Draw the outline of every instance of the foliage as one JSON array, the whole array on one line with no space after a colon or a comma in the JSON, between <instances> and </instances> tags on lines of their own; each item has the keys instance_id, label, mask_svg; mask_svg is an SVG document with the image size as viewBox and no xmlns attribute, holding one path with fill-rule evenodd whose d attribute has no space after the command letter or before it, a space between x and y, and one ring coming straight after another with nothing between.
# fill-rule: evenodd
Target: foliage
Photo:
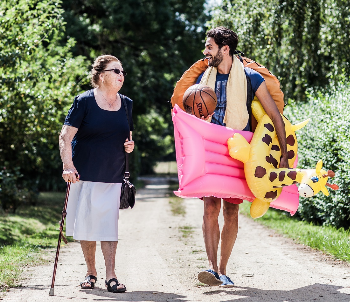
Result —
<instances>
[{"instance_id":1,"label":"foliage","mask_svg":"<svg viewBox=\"0 0 350 302\"><path fill-rule=\"evenodd\" d=\"M350 77L350 54L347 50L350 44L350 8L348 0L297 0L293 1L277 0L250 0L246 1L240 0L223 0L222 6L217 9L209 25L211 27L222 25L227 26L238 33L240 40L238 48L251 58L264 65L280 79L286 97L301 100L306 100L305 92L308 87L325 87L331 82L341 82L345 76Z\"/></svg>"},{"instance_id":2,"label":"foliage","mask_svg":"<svg viewBox=\"0 0 350 302\"><path fill-rule=\"evenodd\" d=\"M314 197L309 199L301 198L301 202L298 212L298 217L304 220L319 224L331 225L337 227L342 227L346 229L350 227L350 142L349 134L350 124L350 106L349 102L350 96L350 83L347 84L330 86L328 92L324 91L323 92L309 91L308 102L303 104L291 102L285 111L285 115L294 123L310 118L310 123L302 130L297 133L298 141L298 151L299 159L298 166L302 168L314 168L318 160L322 159L325 169L333 170L336 174L335 178L329 179L329 182L338 184L340 188L338 191L329 190L330 194L328 197L320 193Z\"/></svg>"},{"instance_id":3,"label":"foliage","mask_svg":"<svg viewBox=\"0 0 350 302\"><path fill-rule=\"evenodd\" d=\"M121 92L134 100L133 114L135 129L133 137L138 148L138 154L133 154L133 159L140 163L140 174L151 173L155 162L173 151L173 132L169 106L168 102L171 96L175 82L190 65L201 57L202 41L204 35L207 16L203 13L205 0L195 0L190 2L183 0L130 0L126 1L94 0L80 0L76 1L64 0L63 4L65 21L67 22L67 37L74 37L77 42L74 48L74 55L84 55L92 61L100 54L112 54L119 58L128 74Z\"/></svg>"},{"instance_id":4,"label":"foliage","mask_svg":"<svg viewBox=\"0 0 350 302\"><path fill-rule=\"evenodd\" d=\"M4 167L0 172L1 187L0 192L0 197L2 208L5 210L12 208L15 210L20 204L27 203L32 204L32 205L36 203L37 197L36 190L30 190L30 184L26 186L26 183L21 187L18 186L18 181L22 176L19 171L19 167L15 167L12 171Z\"/></svg>"},{"instance_id":5,"label":"foliage","mask_svg":"<svg viewBox=\"0 0 350 302\"><path fill-rule=\"evenodd\" d=\"M62 16L63 11L59 6L60 2L55 0L9 0L0 2L0 81L2 89L0 97L0 166L2 171L7 171L1 173L1 198L2 206L6 208L11 207L14 211L17 205L12 198L21 201L16 196L18 192L23 190L36 191L39 186L47 186L55 190L60 183L65 184L60 180L60 159L58 149L58 136L68 104L73 98L81 89L79 85L81 80L86 81L86 64L82 56L72 57L71 50L75 43L73 39L67 40L66 44L60 42L64 29L64 24ZM9 196L8 192L11 185L14 190L13 196Z\"/></svg>"}]
</instances>

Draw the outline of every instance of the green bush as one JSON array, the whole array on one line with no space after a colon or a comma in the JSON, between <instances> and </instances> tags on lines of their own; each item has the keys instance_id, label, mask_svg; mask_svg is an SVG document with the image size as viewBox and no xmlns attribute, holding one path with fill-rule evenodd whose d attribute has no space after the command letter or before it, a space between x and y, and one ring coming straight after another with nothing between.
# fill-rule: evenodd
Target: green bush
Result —
<instances>
[{"instance_id":1,"label":"green bush","mask_svg":"<svg viewBox=\"0 0 350 302\"><path fill-rule=\"evenodd\" d=\"M18 179L24 176L20 174L19 167L15 167L14 169L7 169L5 166L0 172L0 179L1 183L0 190L0 195L1 205L4 210L10 210L14 213L19 205L24 204L35 205L37 200L38 193L37 193L35 188L31 188L30 184L24 183L24 185L18 185Z\"/></svg>"},{"instance_id":2,"label":"green bush","mask_svg":"<svg viewBox=\"0 0 350 302\"><path fill-rule=\"evenodd\" d=\"M60 1L52 0L9 0L0 2L0 82L1 86L0 103L0 169L1 173L0 182L0 205L5 209L15 211L19 203L32 198L38 189L58 189L60 185L65 186L60 176L61 164L58 148L58 136L64 120L65 115L74 98L81 90L81 85L87 81L87 63L82 56L73 57L71 50L75 44L74 39L69 39L65 45L61 45L65 30Z\"/></svg>"},{"instance_id":3,"label":"green bush","mask_svg":"<svg viewBox=\"0 0 350 302\"><path fill-rule=\"evenodd\" d=\"M314 168L318 160L322 159L325 170L333 170L336 174L335 178L328 181L336 184L340 187L338 191L329 190L330 194L328 197L321 193L311 198L300 198L300 206L296 216L303 220L310 221L314 223L334 226L338 228L342 227L346 229L350 228L350 138L349 134L350 124L350 105L349 101L350 97L350 83L337 86L333 85L325 91L318 92L314 91L308 91L308 101L305 103L300 103L291 102L286 108L284 114L294 123L310 118L311 120L308 125L297 133L298 142L299 168Z\"/></svg>"}]
</instances>

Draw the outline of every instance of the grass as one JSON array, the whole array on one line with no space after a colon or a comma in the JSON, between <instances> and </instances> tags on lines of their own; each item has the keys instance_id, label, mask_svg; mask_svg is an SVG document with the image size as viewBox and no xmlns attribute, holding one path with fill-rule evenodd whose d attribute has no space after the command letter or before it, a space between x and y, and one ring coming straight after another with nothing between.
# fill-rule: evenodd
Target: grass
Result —
<instances>
[{"instance_id":1,"label":"grass","mask_svg":"<svg viewBox=\"0 0 350 302\"><path fill-rule=\"evenodd\" d=\"M132 182L134 185L136 189L137 190L142 188L145 187L145 182L143 180L137 179L136 180L132 180Z\"/></svg>"},{"instance_id":2,"label":"grass","mask_svg":"<svg viewBox=\"0 0 350 302\"><path fill-rule=\"evenodd\" d=\"M173 215L177 216L182 215L180 216L185 216L186 212L184 203L184 199L177 197L171 197L169 198L169 202L171 209L171 211Z\"/></svg>"},{"instance_id":3,"label":"grass","mask_svg":"<svg viewBox=\"0 0 350 302\"><path fill-rule=\"evenodd\" d=\"M317 226L307 222L293 219L285 212L272 209L269 209L265 215L256 221L275 230L279 233L283 234L297 241L298 242L333 256L338 259L350 262L350 230L339 229L329 226ZM249 211L250 207L250 202L245 201L240 207L240 212L250 217Z\"/></svg>"},{"instance_id":4,"label":"grass","mask_svg":"<svg viewBox=\"0 0 350 302\"><path fill-rule=\"evenodd\" d=\"M182 226L178 228L180 229L178 230L182 233L182 237L185 238L191 237L194 232L193 227L191 226Z\"/></svg>"},{"instance_id":5,"label":"grass","mask_svg":"<svg viewBox=\"0 0 350 302\"><path fill-rule=\"evenodd\" d=\"M184 199L182 198L176 197L174 194L173 196L169 198L169 202L171 209L172 214L176 216L182 215L180 216L185 216L186 212L184 201ZM179 186L178 182L170 181L169 182L169 192L172 192L178 190Z\"/></svg>"},{"instance_id":6,"label":"grass","mask_svg":"<svg viewBox=\"0 0 350 302\"><path fill-rule=\"evenodd\" d=\"M61 214L64 202L65 194L57 192L52 192L48 193L40 193L39 200L36 206L18 208L15 214L0 214L0 290L3 291L10 287L16 286L24 266L32 266L43 262L42 251L49 248L54 248L57 246L58 232L58 223L61 218Z\"/></svg>"}]
</instances>

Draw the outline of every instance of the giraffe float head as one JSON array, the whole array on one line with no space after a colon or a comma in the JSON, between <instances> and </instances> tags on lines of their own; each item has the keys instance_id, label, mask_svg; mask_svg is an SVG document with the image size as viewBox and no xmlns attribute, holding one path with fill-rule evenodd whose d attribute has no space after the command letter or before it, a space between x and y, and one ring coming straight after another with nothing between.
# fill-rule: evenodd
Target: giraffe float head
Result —
<instances>
[{"instance_id":1,"label":"giraffe float head","mask_svg":"<svg viewBox=\"0 0 350 302\"><path fill-rule=\"evenodd\" d=\"M330 195L327 189L327 186L336 191L339 187L335 184L330 184L327 182L329 177L334 177L335 173L331 170L326 171L322 169L323 163L320 159L317 164L315 169L301 170L304 176L301 181L298 191L300 196L305 197L311 197L322 191L326 196Z\"/></svg>"}]
</instances>

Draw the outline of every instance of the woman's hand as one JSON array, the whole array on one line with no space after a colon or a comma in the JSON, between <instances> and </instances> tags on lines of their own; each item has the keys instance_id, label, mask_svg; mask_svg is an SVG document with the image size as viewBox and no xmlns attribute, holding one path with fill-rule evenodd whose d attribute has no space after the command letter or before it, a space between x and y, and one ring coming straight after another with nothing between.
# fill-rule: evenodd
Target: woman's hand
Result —
<instances>
[{"instance_id":1,"label":"woman's hand","mask_svg":"<svg viewBox=\"0 0 350 302\"><path fill-rule=\"evenodd\" d=\"M133 140L129 141L129 139L126 139L124 144L125 152L130 153L134 150L134 142Z\"/></svg>"},{"instance_id":2,"label":"woman's hand","mask_svg":"<svg viewBox=\"0 0 350 302\"><path fill-rule=\"evenodd\" d=\"M75 167L71 167L73 168L64 168L63 172L62 173L62 178L63 178L65 182L69 182L74 183L79 181L79 175Z\"/></svg>"}]
</instances>

